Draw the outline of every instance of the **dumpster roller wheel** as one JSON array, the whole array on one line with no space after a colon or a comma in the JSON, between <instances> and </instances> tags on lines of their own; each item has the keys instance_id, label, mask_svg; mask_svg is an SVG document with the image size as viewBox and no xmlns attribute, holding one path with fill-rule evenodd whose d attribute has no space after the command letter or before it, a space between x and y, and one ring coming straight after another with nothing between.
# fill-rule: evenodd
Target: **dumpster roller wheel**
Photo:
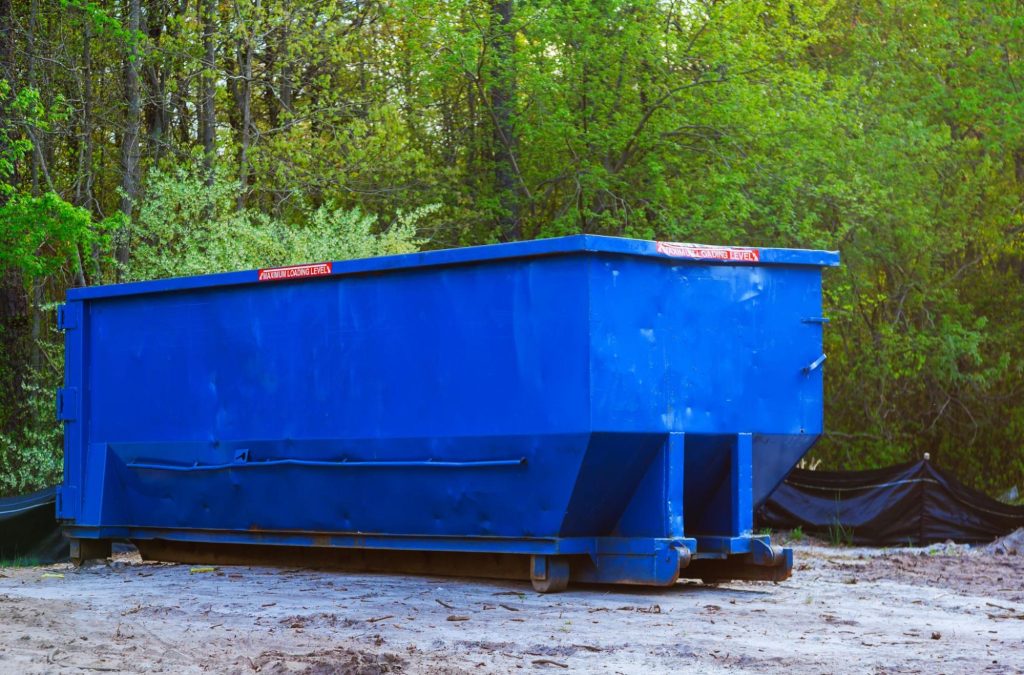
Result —
<instances>
[{"instance_id":1,"label":"dumpster roller wheel","mask_svg":"<svg viewBox=\"0 0 1024 675\"><path fill-rule=\"evenodd\" d=\"M566 590L570 577L570 569L569 562L565 558L544 556L532 556L531 561L531 580L534 590L540 593L560 592Z\"/></svg>"}]
</instances>

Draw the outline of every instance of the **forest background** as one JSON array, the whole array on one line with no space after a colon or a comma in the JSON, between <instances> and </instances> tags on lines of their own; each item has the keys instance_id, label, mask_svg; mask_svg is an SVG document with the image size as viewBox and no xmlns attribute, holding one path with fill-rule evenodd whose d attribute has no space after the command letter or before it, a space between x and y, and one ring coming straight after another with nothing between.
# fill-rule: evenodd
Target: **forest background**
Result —
<instances>
[{"instance_id":1,"label":"forest background","mask_svg":"<svg viewBox=\"0 0 1024 675\"><path fill-rule=\"evenodd\" d=\"M923 453L977 487L998 493L1024 481L1024 2L1012 0L172 0L0 0L0 494L17 493L59 481L62 443L53 405L64 362L53 313L67 288L127 280L583 233L727 244L839 249L844 265L825 274L828 432L811 457L820 468L861 469L917 458Z\"/></svg>"}]
</instances>

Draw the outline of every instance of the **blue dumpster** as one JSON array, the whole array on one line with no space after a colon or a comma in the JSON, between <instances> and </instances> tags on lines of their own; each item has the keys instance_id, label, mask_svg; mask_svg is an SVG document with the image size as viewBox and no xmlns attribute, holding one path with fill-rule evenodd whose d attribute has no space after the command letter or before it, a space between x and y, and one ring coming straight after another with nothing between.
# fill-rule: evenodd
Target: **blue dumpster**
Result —
<instances>
[{"instance_id":1,"label":"blue dumpster","mask_svg":"<svg viewBox=\"0 0 1024 675\"><path fill-rule=\"evenodd\" d=\"M501 555L544 591L560 589L572 581L666 585L682 576L709 579L783 579L790 574L793 553L752 532L752 512L809 449L823 430L821 268L838 264L837 252L707 246L580 235L563 238L69 290L58 315L66 342L66 372L57 407L65 429L65 466L57 508L76 559L104 556L112 539L132 539L146 552L160 544L269 546Z\"/></svg>"}]
</instances>

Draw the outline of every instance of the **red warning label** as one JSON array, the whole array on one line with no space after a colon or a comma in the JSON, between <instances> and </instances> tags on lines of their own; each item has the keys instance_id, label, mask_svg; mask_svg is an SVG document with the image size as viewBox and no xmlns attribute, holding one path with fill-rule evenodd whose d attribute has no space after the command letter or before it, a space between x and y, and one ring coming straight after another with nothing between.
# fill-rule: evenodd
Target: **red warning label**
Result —
<instances>
[{"instance_id":1,"label":"red warning label","mask_svg":"<svg viewBox=\"0 0 1024 675\"><path fill-rule=\"evenodd\" d=\"M668 256L695 259L705 259L727 261L750 262L760 262L760 250L755 248L743 248L705 245L685 243L665 242L660 241L655 243L657 252Z\"/></svg>"},{"instance_id":2,"label":"red warning label","mask_svg":"<svg viewBox=\"0 0 1024 675\"><path fill-rule=\"evenodd\" d=\"M330 275L332 272L332 262L323 262L325 263L306 264L275 268L262 269L258 270L258 279L260 282L267 281L276 281Z\"/></svg>"}]
</instances>

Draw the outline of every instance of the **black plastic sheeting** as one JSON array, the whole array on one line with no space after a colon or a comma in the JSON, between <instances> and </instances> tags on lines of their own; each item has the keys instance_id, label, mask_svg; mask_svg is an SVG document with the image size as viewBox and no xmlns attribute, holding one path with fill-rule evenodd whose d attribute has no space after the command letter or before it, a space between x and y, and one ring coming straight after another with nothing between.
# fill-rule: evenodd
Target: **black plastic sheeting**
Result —
<instances>
[{"instance_id":1,"label":"black plastic sheeting","mask_svg":"<svg viewBox=\"0 0 1024 675\"><path fill-rule=\"evenodd\" d=\"M760 527L789 530L799 527L806 533L834 541L871 546L922 545L950 540L963 543L988 542L1024 526L1024 507L1005 504L961 483L926 460L881 469L853 472L832 472L795 469L758 510L757 521Z\"/></svg>"},{"instance_id":2,"label":"black plastic sheeting","mask_svg":"<svg viewBox=\"0 0 1024 675\"><path fill-rule=\"evenodd\" d=\"M0 499L0 561L25 564L50 563L68 559L69 547L67 540L62 537L55 511L56 488L52 487L33 493L15 497Z\"/></svg>"}]
</instances>

